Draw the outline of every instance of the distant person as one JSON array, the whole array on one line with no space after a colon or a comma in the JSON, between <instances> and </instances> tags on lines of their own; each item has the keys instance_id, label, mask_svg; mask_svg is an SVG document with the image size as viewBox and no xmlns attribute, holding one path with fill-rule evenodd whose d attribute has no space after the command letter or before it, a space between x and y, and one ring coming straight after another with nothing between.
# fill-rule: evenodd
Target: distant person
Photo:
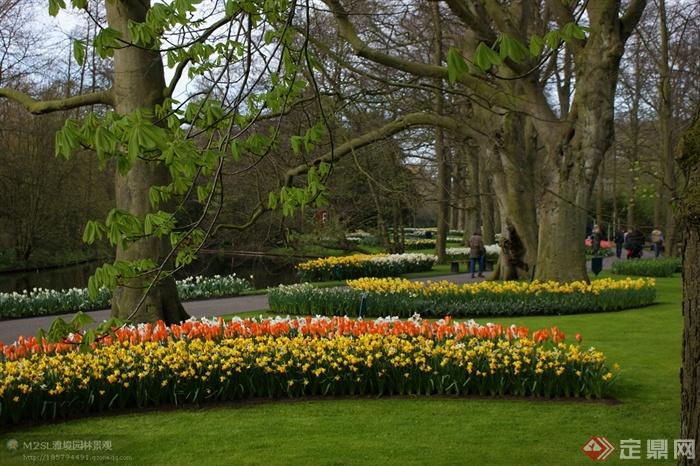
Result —
<instances>
[{"instance_id":1,"label":"distant person","mask_svg":"<svg viewBox=\"0 0 700 466\"><path fill-rule=\"evenodd\" d=\"M599 255L602 237L602 233L601 229L599 225L595 224L593 227L591 236L592 238L592 254L595 256Z\"/></svg>"},{"instance_id":2,"label":"distant person","mask_svg":"<svg viewBox=\"0 0 700 466\"><path fill-rule=\"evenodd\" d=\"M633 228L627 235L627 241L628 259L641 258L645 242L644 234L637 228Z\"/></svg>"},{"instance_id":3,"label":"distant person","mask_svg":"<svg viewBox=\"0 0 700 466\"><path fill-rule=\"evenodd\" d=\"M652 231L651 236L652 247L656 256L658 258L660 254L664 248L664 237L662 232L658 226Z\"/></svg>"},{"instance_id":4,"label":"distant person","mask_svg":"<svg viewBox=\"0 0 700 466\"><path fill-rule=\"evenodd\" d=\"M625 234L626 233L621 230L617 230L614 237L614 241L616 246L616 256L619 260L621 258L623 246L625 242Z\"/></svg>"},{"instance_id":5,"label":"distant person","mask_svg":"<svg viewBox=\"0 0 700 466\"><path fill-rule=\"evenodd\" d=\"M475 263L479 263L479 269L478 276L483 278L483 272L485 268L485 247L482 236L480 231L476 230L470 238L469 242L470 254L469 268L472 278L475 278Z\"/></svg>"}]
</instances>

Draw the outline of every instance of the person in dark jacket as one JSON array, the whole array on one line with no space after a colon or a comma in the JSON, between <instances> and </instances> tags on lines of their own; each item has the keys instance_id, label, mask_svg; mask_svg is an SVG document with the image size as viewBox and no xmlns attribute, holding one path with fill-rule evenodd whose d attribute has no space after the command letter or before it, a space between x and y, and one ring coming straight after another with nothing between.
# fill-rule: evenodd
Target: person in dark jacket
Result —
<instances>
[{"instance_id":1,"label":"person in dark jacket","mask_svg":"<svg viewBox=\"0 0 700 466\"><path fill-rule=\"evenodd\" d=\"M627 236L628 259L641 258L643 249L645 243L645 239L644 235L638 228L634 228Z\"/></svg>"},{"instance_id":2,"label":"person in dark jacket","mask_svg":"<svg viewBox=\"0 0 700 466\"><path fill-rule=\"evenodd\" d=\"M479 271L478 276L483 278L483 273L485 266L485 248L481 233L477 229L471 237L469 241L470 255L469 267L472 278L475 278L475 263L479 262Z\"/></svg>"}]
</instances>

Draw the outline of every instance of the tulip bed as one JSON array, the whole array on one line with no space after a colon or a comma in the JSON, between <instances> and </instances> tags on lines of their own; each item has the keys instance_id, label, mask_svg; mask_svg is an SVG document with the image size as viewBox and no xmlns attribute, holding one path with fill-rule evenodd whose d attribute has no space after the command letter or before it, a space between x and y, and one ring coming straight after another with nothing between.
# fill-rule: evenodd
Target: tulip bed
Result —
<instances>
[{"instance_id":1,"label":"tulip bed","mask_svg":"<svg viewBox=\"0 0 700 466\"><path fill-rule=\"evenodd\" d=\"M467 317L483 316L567 314L620 310L645 306L654 303L656 295L655 280L646 278L617 280L607 279L595 280L589 283L582 281L562 284L555 282L484 282L460 285L445 281L437 282L418 282L393 278L364 278L347 281L348 287L320 289L307 284L281 286L271 290L268 294L270 309L276 312L304 315L358 315L363 298L366 304L362 315L371 317L397 315L404 318L416 314L430 317L454 316Z\"/></svg>"},{"instance_id":2,"label":"tulip bed","mask_svg":"<svg viewBox=\"0 0 700 466\"><path fill-rule=\"evenodd\" d=\"M391 318L372 321L320 317L295 319L285 318L254 320L193 320L168 327L161 323L119 328L113 335L93 344L90 352L76 350L80 335L60 344L39 343L32 337L0 348L0 423L14 423L28 419L52 419L116 409L206 402L261 397L297 397L315 395L467 394L600 398L606 396L615 376L608 366L604 355L593 348L583 348L577 343L565 344L565 335L555 327L530 333L527 328L470 322L406 320Z\"/></svg>"},{"instance_id":3,"label":"tulip bed","mask_svg":"<svg viewBox=\"0 0 700 466\"><path fill-rule=\"evenodd\" d=\"M363 277L380 277L395 276L407 273L423 272L431 270L436 260L435 256L424 254L357 254L346 256L335 256L316 259L297 264L297 270L302 281L317 281L340 280Z\"/></svg>"},{"instance_id":4,"label":"tulip bed","mask_svg":"<svg viewBox=\"0 0 700 466\"><path fill-rule=\"evenodd\" d=\"M66 290L52 290L36 288L19 293L0 293L0 320L27 317L62 314L73 312L109 308L112 293L106 289L101 289L95 298L90 297L87 289L74 288ZM199 276L176 281L179 296L181 300L186 300L225 296L237 295L244 291L253 289L250 282L233 274L226 276L203 277Z\"/></svg>"}]
</instances>

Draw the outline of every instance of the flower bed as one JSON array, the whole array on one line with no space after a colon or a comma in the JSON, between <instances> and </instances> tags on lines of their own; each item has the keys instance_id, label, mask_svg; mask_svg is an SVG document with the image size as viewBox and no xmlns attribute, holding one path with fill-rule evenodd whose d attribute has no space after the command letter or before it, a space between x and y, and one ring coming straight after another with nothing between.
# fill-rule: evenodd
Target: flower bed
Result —
<instances>
[{"instance_id":1,"label":"flower bed","mask_svg":"<svg viewBox=\"0 0 700 466\"><path fill-rule=\"evenodd\" d=\"M97 297L93 299L89 297L87 289L74 288L66 290L52 290L36 288L20 293L0 293L0 320L46 315L51 315L106 308L110 306L111 294L109 290L105 289L100 290ZM183 300L198 299L222 296L236 295L252 289L250 281L234 275L205 277L198 276L176 281L179 296Z\"/></svg>"},{"instance_id":2,"label":"flower bed","mask_svg":"<svg viewBox=\"0 0 700 466\"><path fill-rule=\"evenodd\" d=\"M461 285L448 282L414 282L402 279L381 279L365 278L348 281L349 288L318 289L308 284L281 286L269 291L268 300L271 311L302 315L357 315L364 295L366 308L363 316L380 316L397 315L405 318L416 313L426 316L468 316L567 314L610 311L640 307L654 303L656 293L654 279L595 280L590 283L576 282L561 284L554 282L485 282Z\"/></svg>"},{"instance_id":3,"label":"flower bed","mask_svg":"<svg viewBox=\"0 0 700 466\"><path fill-rule=\"evenodd\" d=\"M380 277L395 276L408 273L429 271L437 260L434 256L425 254L357 254L355 255L320 258L304 262L297 265L298 272L302 281L315 281L342 280L361 277Z\"/></svg>"},{"instance_id":4,"label":"flower bed","mask_svg":"<svg viewBox=\"0 0 700 466\"><path fill-rule=\"evenodd\" d=\"M262 319L191 321L169 327L159 323L117 329L114 336L93 344L91 352L79 352L68 342L52 346L31 337L0 348L0 423L14 423L24 420L53 419L124 408L219 401L258 397L294 397L315 395L476 394L556 397L560 396L605 397L614 378L601 351L563 342L566 336L555 327L530 333L527 328L445 320L431 323L417 318L402 321L394 318L366 321L343 318Z\"/></svg>"},{"instance_id":5,"label":"flower bed","mask_svg":"<svg viewBox=\"0 0 700 466\"><path fill-rule=\"evenodd\" d=\"M681 271L681 258L664 258L662 259L639 259L619 261L614 262L612 268L612 273L622 275L652 277L669 277L676 273Z\"/></svg>"},{"instance_id":6,"label":"flower bed","mask_svg":"<svg viewBox=\"0 0 700 466\"><path fill-rule=\"evenodd\" d=\"M459 248L446 248L446 254L449 260L468 260L470 257L470 247L461 247ZM487 259L493 261L497 261L501 250L499 244L494 244L490 245L485 245Z\"/></svg>"}]
</instances>

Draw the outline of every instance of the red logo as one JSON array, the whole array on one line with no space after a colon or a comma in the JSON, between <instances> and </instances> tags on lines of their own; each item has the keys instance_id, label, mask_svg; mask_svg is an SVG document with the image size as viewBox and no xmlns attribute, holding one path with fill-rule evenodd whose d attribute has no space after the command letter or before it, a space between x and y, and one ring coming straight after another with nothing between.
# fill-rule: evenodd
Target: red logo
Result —
<instances>
[{"instance_id":1,"label":"red logo","mask_svg":"<svg viewBox=\"0 0 700 466\"><path fill-rule=\"evenodd\" d=\"M600 436L592 436L581 448L585 455L589 457L593 461L605 461L616 448L610 443L606 437Z\"/></svg>"}]
</instances>

